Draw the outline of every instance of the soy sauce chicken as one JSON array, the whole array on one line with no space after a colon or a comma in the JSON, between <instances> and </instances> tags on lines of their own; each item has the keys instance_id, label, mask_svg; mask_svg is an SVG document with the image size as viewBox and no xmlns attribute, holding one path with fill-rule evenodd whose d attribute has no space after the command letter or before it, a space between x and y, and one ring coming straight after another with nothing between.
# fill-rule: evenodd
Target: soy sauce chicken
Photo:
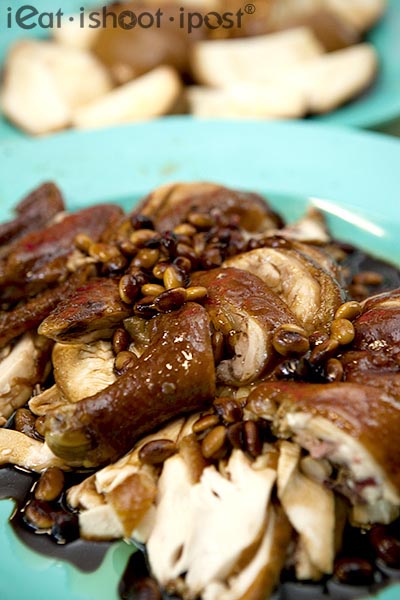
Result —
<instances>
[{"instance_id":1,"label":"soy sauce chicken","mask_svg":"<svg viewBox=\"0 0 400 600\"><path fill-rule=\"evenodd\" d=\"M65 492L68 504L78 515L80 536L87 539L108 540L127 538L145 545L154 586L188 600L262 600L273 593L283 573L293 572L296 581L325 582L337 569L337 557L346 550L346 528L388 527L400 516L400 446L398 442L400 395L400 292L378 284L363 303L352 299L349 273L342 265L347 248L332 240L321 215L312 209L298 223L286 225L260 196L208 183L172 184L155 190L127 214L114 205L103 205L66 215L59 191L51 184L43 185L17 207L17 217L0 230L1 357L0 368L0 463L17 465L42 475L85 468L95 471ZM30 509L31 526L43 530Z\"/></svg>"}]
</instances>

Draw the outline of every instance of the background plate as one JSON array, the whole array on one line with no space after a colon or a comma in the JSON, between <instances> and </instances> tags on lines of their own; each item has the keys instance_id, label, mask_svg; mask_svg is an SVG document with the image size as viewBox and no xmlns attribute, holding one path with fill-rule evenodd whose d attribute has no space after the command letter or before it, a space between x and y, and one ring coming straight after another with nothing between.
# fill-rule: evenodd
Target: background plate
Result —
<instances>
[{"instance_id":1,"label":"background plate","mask_svg":"<svg viewBox=\"0 0 400 600\"><path fill-rule=\"evenodd\" d=\"M367 38L377 49L380 62L380 72L377 80L371 88L358 99L331 113L312 118L312 120L355 127L368 128L386 127L400 115L400 0L388 0L388 8L386 14L377 26L369 33ZM45 37L47 32L43 30L24 31L15 27L9 30L5 28L5 10L0 10L0 65L3 64L8 46L19 38L28 36ZM78 12L81 5L86 7L106 4L100 0L61 0L55 5L54 0L30 0L29 4L36 6L42 11L50 10L54 11L60 8L66 13ZM28 136L7 122L0 113L0 140L10 136L25 140ZM15 7L23 4L22 0L18 0L11 3ZM54 136L63 136L65 133L61 133Z\"/></svg>"},{"instance_id":2,"label":"background plate","mask_svg":"<svg viewBox=\"0 0 400 600\"><path fill-rule=\"evenodd\" d=\"M367 38L375 47L378 53L380 64L380 69L378 78L374 85L358 99L331 113L315 117L314 120L334 124L368 128L382 128L388 126L400 115L400 0L388 0L388 6L385 16L376 27L369 32Z\"/></svg>"},{"instance_id":3,"label":"background plate","mask_svg":"<svg viewBox=\"0 0 400 600\"><path fill-rule=\"evenodd\" d=\"M207 179L234 187L259 191L269 196L275 208L290 219L298 217L311 200L325 210L334 233L400 265L399 231L400 227L399 191L400 142L373 133L355 133L303 123L263 123L197 122L181 118L173 118L147 124L88 133L69 133L35 141L21 142L10 140L0 146L0 217L4 219L11 214L11 207L33 187L46 180L53 179L61 186L70 209L105 201L117 201L128 207L157 185L170 181ZM24 600L28 593L31 600L117 600L117 585L131 548L120 542L109 551L101 568L93 574L85 574L65 563L36 554L24 547L15 536L7 521L14 505L9 501L0 501L0 600ZM381 593L381 600L399 600L400 586Z\"/></svg>"}]
</instances>

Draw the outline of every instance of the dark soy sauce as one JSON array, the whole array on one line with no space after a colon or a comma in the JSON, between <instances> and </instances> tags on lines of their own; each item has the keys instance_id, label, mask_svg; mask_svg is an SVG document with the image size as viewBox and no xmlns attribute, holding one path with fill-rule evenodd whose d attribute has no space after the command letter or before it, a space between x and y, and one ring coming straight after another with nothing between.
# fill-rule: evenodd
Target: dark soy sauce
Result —
<instances>
[{"instance_id":1,"label":"dark soy sauce","mask_svg":"<svg viewBox=\"0 0 400 600\"><path fill-rule=\"evenodd\" d=\"M12 467L0 467L0 499L12 499L16 501L16 509L13 514L10 521L14 531L21 541L33 550L47 556L67 561L85 572L93 572L99 568L107 551L111 544L107 542L89 542L79 539L66 544L58 544L48 535L44 533L40 534L28 527L24 520L22 510L38 477L37 475ZM71 480L70 485L79 482Z\"/></svg>"},{"instance_id":2,"label":"dark soy sauce","mask_svg":"<svg viewBox=\"0 0 400 600\"><path fill-rule=\"evenodd\" d=\"M355 275L364 271L374 271L382 275L383 279L382 284L368 288L372 296L374 295L400 287L400 269L397 267L381 260L373 257L356 248L346 245L345 249L347 253L347 257L341 264L342 267L349 269L350 275L350 279Z\"/></svg>"}]
</instances>

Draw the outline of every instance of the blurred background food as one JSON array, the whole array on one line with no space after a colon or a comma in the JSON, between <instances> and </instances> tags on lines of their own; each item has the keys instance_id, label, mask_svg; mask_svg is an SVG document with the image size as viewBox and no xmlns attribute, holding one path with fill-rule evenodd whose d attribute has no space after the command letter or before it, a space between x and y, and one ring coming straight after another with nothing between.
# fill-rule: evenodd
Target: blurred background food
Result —
<instances>
[{"instance_id":1,"label":"blurred background food","mask_svg":"<svg viewBox=\"0 0 400 600\"><path fill-rule=\"evenodd\" d=\"M365 34L381 17L385 9L385 0L256 0L247 5L241 0L142 0L110 4L107 9L116 16L105 19L105 26L91 28L88 14L82 28L81 15L76 15L73 22L66 19L60 28L53 28L51 40L19 39L9 50L5 61L1 90L1 104L4 115L18 127L31 134L44 134L70 127L83 128L103 127L153 118L168 114L190 113L198 117L239 118L296 118L326 113L355 98L373 83L379 68L375 48L364 41ZM121 25L127 10L137 15L148 13L146 24L153 20L153 26L137 26L125 30ZM160 9L163 15L160 27L155 25Z\"/></svg>"}]
</instances>

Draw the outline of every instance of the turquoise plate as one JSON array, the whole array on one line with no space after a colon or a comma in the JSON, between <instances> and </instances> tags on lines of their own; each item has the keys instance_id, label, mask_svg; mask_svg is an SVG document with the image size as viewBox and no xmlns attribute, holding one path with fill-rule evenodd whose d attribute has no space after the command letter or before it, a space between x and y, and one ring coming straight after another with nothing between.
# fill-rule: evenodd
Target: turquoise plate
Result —
<instances>
[{"instance_id":1,"label":"turquoise plate","mask_svg":"<svg viewBox=\"0 0 400 600\"><path fill-rule=\"evenodd\" d=\"M312 118L314 120L341 125L364 128L387 128L400 114L400 0L388 0L388 8L384 17L380 22L368 35L368 39L375 47L378 53L380 62L380 72L377 80L369 90L358 99L331 113ZM9 30L5 26L5 10L0 10L0 66L4 61L7 50L11 43L22 37L30 36L45 37L47 33L43 30L23 31L15 27ZM65 13L78 12L80 6L102 5L101 0L60 0L56 9L61 7ZM9 137L26 139L27 135L11 125L0 115L0 140ZM29 4L36 6L42 11L55 9L53 0L30 0ZM18 6L23 4L22 0L10 4ZM65 135L62 133L54 135Z\"/></svg>"},{"instance_id":2,"label":"turquoise plate","mask_svg":"<svg viewBox=\"0 0 400 600\"><path fill-rule=\"evenodd\" d=\"M176 180L210 180L234 187L260 191L270 198L274 207L291 220L299 216L307 205L313 203L324 211L334 234L400 265L400 246L399 242L400 214L399 208L400 188L398 173L400 162L400 142L372 133L359 133L302 123L265 123L195 122L180 117L146 124L87 133L68 132L64 135L33 141L19 142L12 139L0 145L0 218L8 218L14 203L33 187L46 180L53 179L61 186L70 208L78 208L98 202L115 201L128 208L133 206L136 200L160 184ZM88 575L66 563L36 554L27 548L17 539L8 523L14 504L9 500L0 502L0 600L9 600L45 600L117 600L117 584L132 548L122 543L115 544L107 554L100 569ZM400 586L386 590L378 597L382 600L397 600L400 596Z\"/></svg>"}]
</instances>

